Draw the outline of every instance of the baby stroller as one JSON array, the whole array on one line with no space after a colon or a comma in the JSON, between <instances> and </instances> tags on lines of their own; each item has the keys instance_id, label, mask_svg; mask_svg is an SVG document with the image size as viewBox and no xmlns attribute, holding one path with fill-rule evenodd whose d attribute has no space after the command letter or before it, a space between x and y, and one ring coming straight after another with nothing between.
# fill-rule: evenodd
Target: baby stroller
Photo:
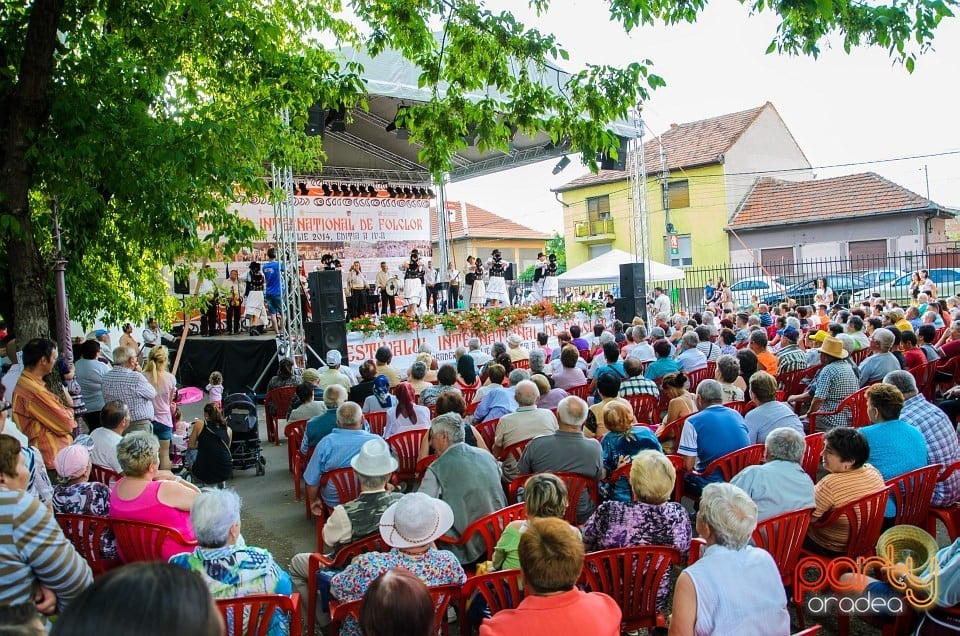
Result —
<instances>
[{"instance_id":1,"label":"baby stroller","mask_svg":"<svg viewBox=\"0 0 960 636\"><path fill-rule=\"evenodd\" d=\"M261 444L259 436L257 408L251 397L243 393L234 393L222 398L222 411L228 425L233 432L230 450L235 470L245 470L255 466L257 477L265 474L266 459L261 455Z\"/></svg>"}]
</instances>

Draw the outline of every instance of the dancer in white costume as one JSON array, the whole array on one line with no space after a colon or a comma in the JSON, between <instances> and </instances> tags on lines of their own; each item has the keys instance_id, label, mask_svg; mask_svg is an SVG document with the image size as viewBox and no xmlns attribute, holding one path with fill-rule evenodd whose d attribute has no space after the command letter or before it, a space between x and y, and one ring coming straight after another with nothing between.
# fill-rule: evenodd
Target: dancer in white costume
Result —
<instances>
[{"instance_id":1,"label":"dancer in white costume","mask_svg":"<svg viewBox=\"0 0 960 636\"><path fill-rule=\"evenodd\" d=\"M547 266L544 252L539 252L533 275L533 283L532 296L531 300L535 303L544 300L544 288Z\"/></svg>"},{"instance_id":2,"label":"dancer in white costume","mask_svg":"<svg viewBox=\"0 0 960 636\"><path fill-rule=\"evenodd\" d=\"M556 301L559 294L558 269L556 254L551 253L546 267L545 277L543 281L542 296L542 300Z\"/></svg>"},{"instance_id":3,"label":"dancer in white costume","mask_svg":"<svg viewBox=\"0 0 960 636\"><path fill-rule=\"evenodd\" d=\"M470 306L483 307L486 301L486 288L483 280L484 270L480 259L474 259L474 277L470 299Z\"/></svg>"},{"instance_id":4,"label":"dancer in white costume","mask_svg":"<svg viewBox=\"0 0 960 636\"><path fill-rule=\"evenodd\" d=\"M415 248L411 253L409 262L405 265L403 293L408 315L416 315L418 307L424 300L423 280L424 276L424 271L423 267L419 262L419 253Z\"/></svg>"},{"instance_id":5,"label":"dancer in white costume","mask_svg":"<svg viewBox=\"0 0 960 636\"><path fill-rule=\"evenodd\" d=\"M491 256L487 264L489 273L489 277L486 289L486 299L492 302L494 307L509 303L509 299L504 278L505 269L500 250L494 249Z\"/></svg>"}]
</instances>

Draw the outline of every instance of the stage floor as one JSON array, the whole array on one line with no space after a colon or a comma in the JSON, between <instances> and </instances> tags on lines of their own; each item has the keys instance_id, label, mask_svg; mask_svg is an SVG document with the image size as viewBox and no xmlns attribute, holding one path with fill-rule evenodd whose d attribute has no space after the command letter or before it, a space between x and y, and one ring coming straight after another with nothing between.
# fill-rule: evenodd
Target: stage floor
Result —
<instances>
[{"instance_id":1,"label":"stage floor","mask_svg":"<svg viewBox=\"0 0 960 636\"><path fill-rule=\"evenodd\" d=\"M204 388L209 382L209 376L214 371L220 371L224 379L224 394L252 391L264 395L269 380L276 374L278 366L276 340L276 335L270 332L259 336L240 335L203 337L198 335L189 335L185 343L182 358L176 375L180 385ZM171 356L175 356L175 348L171 347ZM264 378L258 383L261 373Z\"/></svg>"}]
</instances>

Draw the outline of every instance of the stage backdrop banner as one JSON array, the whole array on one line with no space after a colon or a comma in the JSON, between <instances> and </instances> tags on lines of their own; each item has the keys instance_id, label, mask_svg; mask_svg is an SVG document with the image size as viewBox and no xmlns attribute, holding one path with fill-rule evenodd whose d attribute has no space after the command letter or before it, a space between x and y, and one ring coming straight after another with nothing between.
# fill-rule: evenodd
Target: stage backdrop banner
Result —
<instances>
[{"instance_id":1,"label":"stage backdrop banner","mask_svg":"<svg viewBox=\"0 0 960 636\"><path fill-rule=\"evenodd\" d=\"M296 217L294 227L286 229L296 232L299 251L305 271L310 271L320 264L321 255L328 253L341 261L344 273L348 270L354 261L359 261L371 284L382 260L386 261L391 272L396 271L400 263L407 260L412 249L417 248L425 258L430 258L430 228L431 218L430 199L400 199L383 196L365 197L344 197L322 196L319 189L307 188L310 195L293 197ZM272 204L267 200L254 200L248 203L231 206L238 215L251 221L265 234L266 242L256 243L237 260L265 260L265 249L275 242L275 222Z\"/></svg>"},{"instance_id":2,"label":"stage backdrop banner","mask_svg":"<svg viewBox=\"0 0 960 636\"><path fill-rule=\"evenodd\" d=\"M376 351L380 346L388 346L394 354L392 365L405 372L414 362L421 343L427 342L432 348L434 358L441 364L455 362L455 351L459 347L467 348L467 343L472 335L464 332L448 333L440 326L430 329L423 329L418 332L392 333L381 336L365 336L359 332L350 332L347 339L348 357L352 368L357 369L364 360L373 359ZM549 338L548 344L552 349L558 346L557 334L575 324L580 326L583 333L592 335L593 324L589 316L579 314L574 320L551 322L531 321L507 331L477 336L481 343L481 349L488 354L494 342L505 342L509 333L516 333L523 338L522 347L528 350L538 347L536 336L538 332L545 332Z\"/></svg>"}]
</instances>

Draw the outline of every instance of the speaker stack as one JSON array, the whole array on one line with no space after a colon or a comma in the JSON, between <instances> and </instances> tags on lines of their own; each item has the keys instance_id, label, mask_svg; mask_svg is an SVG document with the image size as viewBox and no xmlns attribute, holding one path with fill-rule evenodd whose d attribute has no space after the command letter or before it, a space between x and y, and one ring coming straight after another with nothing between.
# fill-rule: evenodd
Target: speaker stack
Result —
<instances>
[{"instance_id":1,"label":"speaker stack","mask_svg":"<svg viewBox=\"0 0 960 636\"><path fill-rule=\"evenodd\" d=\"M627 263L620 265L620 291L621 297L615 299L615 318L626 324L632 321L635 316L646 317L646 302L645 269L644 263Z\"/></svg>"},{"instance_id":2,"label":"speaker stack","mask_svg":"<svg viewBox=\"0 0 960 636\"><path fill-rule=\"evenodd\" d=\"M334 270L324 270L309 273L308 278L308 285L311 301L312 321L304 324L307 348L307 359L308 367L315 368L325 364L326 355L331 350L340 350L345 364L348 359L346 324L341 272ZM313 352L320 356L319 361Z\"/></svg>"}]
</instances>

